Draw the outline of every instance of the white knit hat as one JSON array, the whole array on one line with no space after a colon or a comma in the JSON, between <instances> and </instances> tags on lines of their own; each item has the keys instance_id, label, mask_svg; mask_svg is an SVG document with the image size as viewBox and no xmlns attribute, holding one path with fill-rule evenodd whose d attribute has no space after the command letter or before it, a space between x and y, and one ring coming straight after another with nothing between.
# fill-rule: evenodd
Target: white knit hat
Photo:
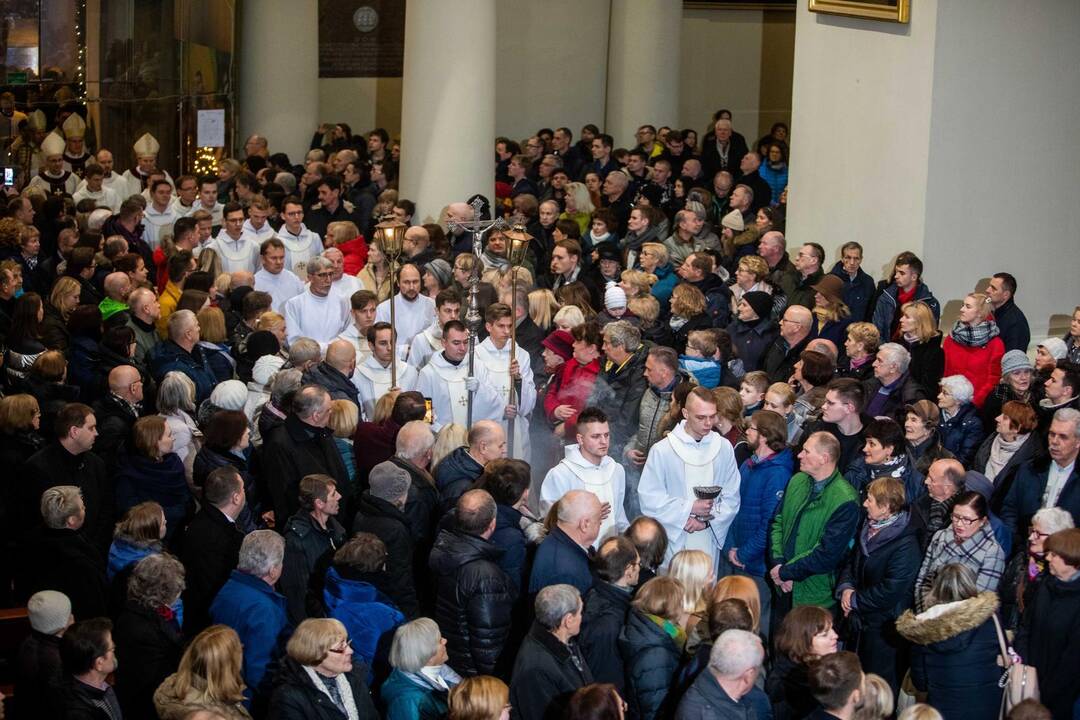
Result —
<instances>
[{"instance_id":1,"label":"white knit hat","mask_svg":"<svg viewBox=\"0 0 1080 720\"><path fill-rule=\"evenodd\" d=\"M607 309L624 308L627 306L627 299L624 290L617 284L613 282L609 282L605 291L604 302Z\"/></svg>"},{"instance_id":2,"label":"white knit hat","mask_svg":"<svg viewBox=\"0 0 1080 720\"><path fill-rule=\"evenodd\" d=\"M1064 359L1067 355L1067 347L1065 342L1061 338L1055 337L1049 337L1038 345L1044 347L1051 356L1058 360Z\"/></svg>"},{"instance_id":3,"label":"white knit hat","mask_svg":"<svg viewBox=\"0 0 1080 720\"><path fill-rule=\"evenodd\" d=\"M221 409L228 410L243 410L247 397L247 389L245 383L239 380L229 380L218 384L212 392L210 400L213 405Z\"/></svg>"},{"instance_id":4,"label":"white knit hat","mask_svg":"<svg viewBox=\"0 0 1080 720\"><path fill-rule=\"evenodd\" d=\"M721 225L736 232L741 232L745 230L745 224L741 213L737 210L732 210L723 217L721 221Z\"/></svg>"},{"instance_id":5,"label":"white knit hat","mask_svg":"<svg viewBox=\"0 0 1080 720\"><path fill-rule=\"evenodd\" d=\"M47 635L52 635L67 627L71 614L71 602L65 594L52 590L44 590L36 593L29 598L27 605L30 624L32 629Z\"/></svg>"}]
</instances>

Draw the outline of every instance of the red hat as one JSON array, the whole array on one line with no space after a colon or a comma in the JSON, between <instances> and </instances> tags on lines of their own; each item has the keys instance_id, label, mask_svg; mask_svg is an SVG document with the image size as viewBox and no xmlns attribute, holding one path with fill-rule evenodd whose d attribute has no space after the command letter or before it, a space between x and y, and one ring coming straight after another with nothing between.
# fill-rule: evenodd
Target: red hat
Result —
<instances>
[{"instance_id":1,"label":"red hat","mask_svg":"<svg viewBox=\"0 0 1080 720\"><path fill-rule=\"evenodd\" d=\"M543 346L558 355L565 360L569 360L573 355L573 344L574 340L573 336L569 331L558 329L545 338L542 342Z\"/></svg>"}]
</instances>

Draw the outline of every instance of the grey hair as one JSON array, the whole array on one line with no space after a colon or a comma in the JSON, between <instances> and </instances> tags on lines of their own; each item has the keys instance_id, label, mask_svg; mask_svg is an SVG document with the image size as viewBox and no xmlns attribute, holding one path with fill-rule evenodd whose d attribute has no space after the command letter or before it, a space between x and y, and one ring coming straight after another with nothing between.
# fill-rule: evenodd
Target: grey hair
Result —
<instances>
[{"instance_id":1,"label":"grey hair","mask_svg":"<svg viewBox=\"0 0 1080 720\"><path fill-rule=\"evenodd\" d=\"M552 630L558 627L565 616L577 612L582 604L580 592L576 587L568 584L556 584L542 588L537 595L535 602L535 618L545 629Z\"/></svg>"},{"instance_id":2,"label":"grey hair","mask_svg":"<svg viewBox=\"0 0 1080 720\"><path fill-rule=\"evenodd\" d=\"M394 634L389 656L391 666L404 672L416 673L421 670L438 650L441 636L437 623L432 619L421 617L398 627Z\"/></svg>"},{"instance_id":3,"label":"grey hair","mask_svg":"<svg viewBox=\"0 0 1080 720\"><path fill-rule=\"evenodd\" d=\"M1068 422L1073 424L1074 429L1073 431L1074 437L1080 438L1080 411L1072 408L1061 408L1054 413L1053 417L1053 421L1058 422Z\"/></svg>"},{"instance_id":4,"label":"grey hair","mask_svg":"<svg viewBox=\"0 0 1080 720\"><path fill-rule=\"evenodd\" d=\"M685 203L684 210L686 212L692 213L697 219L702 220L706 219L707 213L705 206L700 202L696 200L689 200ZM752 191L751 193L751 201L752 199Z\"/></svg>"},{"instance_id":5,"label":"grey hair","mask_svg":"<svg viewBox=\"0 0 1080 720\"><path fill-rule=\"evenodd\" d=\"M925 599L926 608L939 604L964 600L976 596L979 592L974 571L969 567L960 563L949 563L939 568L936 573Z\"/></svg>"},{"instance_id":6,"label":"grey hair","mask_svg":"<svg viewBox=\"0 0 1080 720\"><path fill-rule=\"evenodd\" d=\"M289 349L289 363L294 367L299 367L313 361L318 363L321 359L322 355L320 346L315 340L305 337L300 337L290 344Z\"/></svg>"},{"instance_id":7,"label":"grey hair","mask_svg":"<svg viewBox=\"0 0 1080 720\"><path fill-rule=\"evenodd\" d=\"M155 610L160 607L170 607L185 589L185 568L178 559L168 553L154 553L143 558L136 563L130 577L127 590L127 598L148 609Z\"/></svg>"},{"instance_id":8,"label":"grey hair","mask_svg":"<svg viewBox=\"0 0 1080 720\"><path fill-rule=\"evenodd\" d=\"M171 415L179 411L194 412L195 408L195 398L196 390L194 382L186 375L179 371L171 371L166 374L158 388L157 405L159 413L163 415Z\"/></svg>"},{"instance_id":9,"label":"grey hair","mask_svg":"<svg viewBox=\"0 0 1080 720\"><path fill-rule=\"evenodd\" d=\"M901 374L906 373L910 363L911 357L909 351L905 348L897 343L886 343L879 346L878 353L883 355L884 359L897 367L897 371Z\"/></svg>"},{"instance_id":10,"label":"grey hair","mask_svg":"<svg viewBox=\"0 0 1080 720\"><path fill-rule=\"evenodd\" d=\"M237 568L240 572L257 577L263 577L269 575L275 567L282 565L285 548L285 541L283 536L274 530L256 530L245 536L240 550Z\"/></svg>"},{"instance_id":11,"label":"grey hair","mask_svg":"<svg viewBox=\"0 0 1080 720\"><path fill-rule=\"evenodd\" d=\"M949 394L961 404L966 403L972 403L974 396L974 389L972 384L964 375L953 375L942 378L939 385L950 393Z\"/></svg>"},{"instance_id":12,"label":"grey hair","mask_svg":"<svg viewBox=\"0 0 1080 720\"><path fill-rule=\"evenodd\" d=\"M558 500L557 520L561 523L576 523L586 516L590 509L592 504L589 500L598 500L594 494L587 490L569 490Z\"/></svg>"},{"instance_id":13,"label":"grey hair","mask_svg":"<svg viewBox=\"0 0 1080 720\"><path fill-rule=\"evenodd\" d=\"M322 256L317 256L308 260L307 270L307 274L312 275L327 270L332 269L333 265L332 261Z\"/></svg>"},{"instance_id":14,"label":"grey hair","mask_svg":"<svg viewBox=\"0 0 1080 720\"><path fill-rule=\"evenodd\" d=\"M68 485L50 487L42 493L40 501L40 512L46 526L51 529L62 529L66 527L68 519L79 512L79 499L83 496L79 487Z\"/></svg>"},{"instance_id":15,"label":"grey hair","mask_svg":"<svg viewBox=\"0 0 1080 720\"><path fill-rule=\"evenodd\" d=\"M174 341L194 323L198 321L194 312L190 310L177 310L170 315L167 322L169 338Z\"/></svg>"},{"instance_id":16,"label":"grey hair","mask_svg":"<svg viewBox=\"0 0 1080 720\"><path fill-rule=\"evenodd\" d=\"M640 346L641 342L641 333L639 329L626 320L620 320L608 324L604 327L603 332L604 339L610 344L622 347L626 351L631 352Z\"/></svg>"},{"instance_id":17,"label":"grey hair","mask_svg":"<svg viewBox=\"0 0 1080 720\"><path fill-rule=\"evenodd\" d=\"M716 640L711 650L708 664L710 669L722 678L735 678L750 669L758 667L762 664L764 657L764 649L760 638L754 633L739 629L730 629L723 632Z\"/></svg>"},{"instance_id":18,"label":"grey hair","mask_svg":"<svg viewBox=\"0 0 1080 720\"><path fill-rule=\"evenodd\" d=\"M286 193L291 194L295 192L296 188L296 177L291 173L282 171L276 174L274 178L274 182L282 186Z\"/></svg>"},{"instance_id":19,"label":"grey hair","mask_svg":"<svg viewBox=\"0 0 1080 720\"><path fill-rule=\"evenodd\" d=\"M427 423L421 420L407 422L399 431L396 446L396 455L407 460L414 460L433 448L435 441L435 437Z\"/></svg>"},{"instance_id":20,"label":"grey hair","mask_svg":"<svg viewBox=\"0 0 1080 720\"><path fill-rule=\"evenodd\" d=\"M328 391L320 385L308 384L302 387L293 397L291 410L298 417L302 419L309 419L313 413L321 408L325 399L329 397Z\"/></svg>"},{"instance_id":21,"label":"grey hair","mask_svg":"<svg viewBox=\"0 0 1080 720\"><path fill-rule=\"evenodd\" d=\"M298 369L291 368L279 370L272 378L270 385L270 395L271 401L276 407L281 408L284 403L286 396L294 392L300 388L302 384L302 372Z\"/></svg>"},{"instance_id":22,"label":"grey hair","mask_svg":"<svg viewBox=\"0 0 1080 720\"><path fill-rule=\"evenodd\" d=\"M1075 524L1072 516L1070 512L1060 507L1049 507L1038 510L1033 516L1031 522L1033 526L1037 522L1042 527L1043 531L1049 534L1053 534L1062 530L1075 528Z\"/></svg>"}]
</instances>

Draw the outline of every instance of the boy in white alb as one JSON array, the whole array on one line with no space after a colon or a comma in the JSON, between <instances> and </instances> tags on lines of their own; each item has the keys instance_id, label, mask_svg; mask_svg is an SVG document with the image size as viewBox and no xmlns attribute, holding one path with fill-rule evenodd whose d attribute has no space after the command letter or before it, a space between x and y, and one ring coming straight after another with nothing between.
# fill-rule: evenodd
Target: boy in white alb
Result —
<instances>
[{"instance_id":1,"label":"boy in white alb","mask_svg":"<svg viewBox=\"0 0 1080 720\"><path fill-rule=\"evenodd\" d=\"M483 365L475 362L473 377L469 377L468 355L469 335L463 323L454 319L444 326L443 336L444 348L441 352L434 354L421 371L416 389L426 397L431 397L434 417L433 430L437 433L445 424L456 423L468 429L468 402L470 391L473 395L473 420L500 417L506 402L497 392Z\"/></svg>"},{"instance_id":2,"label":"boy in white alb","mask_svg":"<svg viewBox=\"0 0 1080 720\"><path fill-rule=\"evenodd\" d=\"M445 324L452 320L459 319L461 304L460 296L455 289L447 288L439 293L435 300L437 320L413 338L408 355L408 363L419 370L424 367L433 355L443 350L442 329Z\"/></svg>"},{"instance_id":3,"label":"boy in white alb","mask_svg":"<svg viewBox=\"0 0 1080 720\"><path fill-rule=\"evenodd\" d=\"M488 375L503 400L503 408L497 415L480 417L502 422L510 440L508 418L514 418L512 457L529 462L531 457L529 441L529 417L535 405L537 396L529 353L519 345L515 347L514 359L510 354L510 338L514 322L510 306L496 302L486 309L485 318L488 337L476 347L476 362L485 367ZM511 382L515 388L514 403L510 402Z\"/></svg>"},{"instance_id":4,"label":"boy in white alb","mask_svg":"<svg viewBox=\"0 0 1080 720\"><path fill-rule=\"evenodd\" d=\"M364 416L369 422L373 419L376 404L381 397L393 387L393 378L391 370L392 348L392 329L389 324L376 322L367 331L368 343L371 353L362 363L358 364L353 375L353 383L357 388ZM400 359L396 359L397 386L402 392L415 389L418 382L417 371Z\"/></svg>"}]
</instances>

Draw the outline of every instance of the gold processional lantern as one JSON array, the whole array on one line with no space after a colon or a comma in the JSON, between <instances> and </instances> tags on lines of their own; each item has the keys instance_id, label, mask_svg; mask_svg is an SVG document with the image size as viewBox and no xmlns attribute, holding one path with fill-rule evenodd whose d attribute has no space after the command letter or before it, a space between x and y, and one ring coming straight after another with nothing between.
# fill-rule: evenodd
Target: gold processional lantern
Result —
<instances>
[{"instance_id":1,"label":"gold processional lantern","mask_svg":"<svg viewBox=\"0 0 1080 720\"><path fill-rule=\"evenodd\" d=\"M391 341L392 350L391 369L391 388L397 388L397 345L395 299L397 280L397 264L403 250L403 243L407 226L402 222L394 219L392 215L386 215L375 227L375 237L383 253L387 257L389 264L389 273L391 281L390 306Z\"/></svg>"},{"instance_id":2,"label":"gold processional lantern","mask_svg":"<svg viewBox=\"0 0 1080 720\"><path fill-rule=\"evenodd\" d=\"M526 232L525 227L520 224L516 224L509 230L503 234L507 242L507 258L509 262L512 283L511 302L512 318L509 356L511 364L516 357L517 297L516 288L519 268L524 263L530 243L534 238ZM508 456L512 457L514 449L514 419L510 418L507 423L507 446ZM516 382L511 376L509 386L509 404L516 404Z\"/></svg>"}]
</instances>

